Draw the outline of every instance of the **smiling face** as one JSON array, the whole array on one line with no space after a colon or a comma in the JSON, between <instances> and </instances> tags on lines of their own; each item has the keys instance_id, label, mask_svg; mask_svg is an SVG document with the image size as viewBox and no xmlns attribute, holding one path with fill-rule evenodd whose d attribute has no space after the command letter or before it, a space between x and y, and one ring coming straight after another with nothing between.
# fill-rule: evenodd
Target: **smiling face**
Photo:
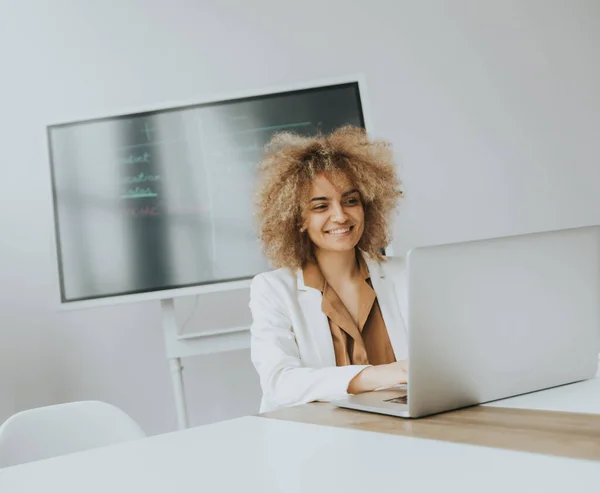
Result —
<instances>
[{"instance_id":1,"label":"smiling face","mask_svg":"<svg viewBox=\"0 0 600 493\"><path fill-rule=\"evenodd\" d=\"M317 249L341 252L355 249L364 231L364 210L359 191L353 187L351 182L346 178L340 181L337 188L323 173L313 181L311 190L305 210L305 225L310 239Z\"/></svg>"}]
</instances>

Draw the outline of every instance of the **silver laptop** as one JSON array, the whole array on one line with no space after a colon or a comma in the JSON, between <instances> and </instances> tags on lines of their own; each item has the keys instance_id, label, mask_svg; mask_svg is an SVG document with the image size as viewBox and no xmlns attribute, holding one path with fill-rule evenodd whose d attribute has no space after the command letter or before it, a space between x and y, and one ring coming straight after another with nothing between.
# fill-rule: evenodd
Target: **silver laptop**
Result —
<instances>
[{"instance_id":1,"label":"silver laptop","mask_svg":"<svg viewBox=\"0 0 600 493\"><path fill-rule=\"evenodd\" d=\"M406 316L409 346L409 382L405 388L389 389L355 395L332 403L341 407L397 416L415 418L479 404L591 378L596 375L600 345L600 225L515 236L417 248L408 253L406 266L407 306Z\"/></svg>"}]
</instances>

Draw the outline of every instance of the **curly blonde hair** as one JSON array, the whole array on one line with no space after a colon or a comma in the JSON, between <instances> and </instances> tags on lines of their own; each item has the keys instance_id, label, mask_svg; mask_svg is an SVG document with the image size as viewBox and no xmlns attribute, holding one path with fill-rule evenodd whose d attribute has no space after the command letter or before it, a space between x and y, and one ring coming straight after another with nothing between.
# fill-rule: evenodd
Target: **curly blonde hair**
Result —
<instances>
[{"instance_id":1,"label":"curly blonde hair","mask_svg":"<svg viewBox=\"0 0 600 493\"><path fill-rule=\"evenodd\" d=\"M385 258L380 251L392 241L389 235L389 217L402 193L400 189L401 182L397 177L390 144L380 140L370 141L364 129L348 126L344 126L327 135L308 137L286 132L275 134L267 145L265 155L259 167L259 177L262 181L257 198L257 216L259 224L259 237L265 254L275 267L286 267L293 270L303 267L307 261L314 258L312 244L304 227L304 211L313 181L317 175L325 173L335 184L346 178L359 190L365 212L365 223L364 232L357 246L372 258L381 261Z\"/></svg>"}]
</instances>

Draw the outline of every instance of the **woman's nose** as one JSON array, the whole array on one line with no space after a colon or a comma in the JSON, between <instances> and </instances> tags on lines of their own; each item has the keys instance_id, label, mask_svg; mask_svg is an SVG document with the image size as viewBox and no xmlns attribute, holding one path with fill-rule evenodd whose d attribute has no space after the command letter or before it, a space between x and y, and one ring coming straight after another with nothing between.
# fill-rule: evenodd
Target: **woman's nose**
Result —
<instances>
[{"instance_id":1,"label":"woman's nose","mask_svg":"<svg viewBox=\"0 0 600 493\"><path fill-rule=\"evenodd\" d=\"M336 222L342 223L346 222L347 218L348 218L347 214L341 204L334 204L332 207L332 220Z\"/></svg>"}]
</instances>

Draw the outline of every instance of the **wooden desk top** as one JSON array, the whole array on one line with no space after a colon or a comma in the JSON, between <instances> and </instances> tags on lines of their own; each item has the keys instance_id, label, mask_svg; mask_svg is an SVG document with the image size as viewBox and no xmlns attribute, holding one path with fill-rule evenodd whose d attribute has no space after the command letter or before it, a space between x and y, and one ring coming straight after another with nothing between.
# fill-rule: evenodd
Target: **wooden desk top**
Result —
<instances>
[{"instance_id":1,"label":"wooden desk top","mask_svg":"<svg viewBox=\"0 0 600 493\"><path fill-rule=\"evenodd\" d=\"M307 423L444 441L581 459L600 460L600 415L551 411L478 406L418 419L406 419L339 408L327 403L313 403L284 409L259 415L266 418Z\"/></svg>"}]
</instances>

